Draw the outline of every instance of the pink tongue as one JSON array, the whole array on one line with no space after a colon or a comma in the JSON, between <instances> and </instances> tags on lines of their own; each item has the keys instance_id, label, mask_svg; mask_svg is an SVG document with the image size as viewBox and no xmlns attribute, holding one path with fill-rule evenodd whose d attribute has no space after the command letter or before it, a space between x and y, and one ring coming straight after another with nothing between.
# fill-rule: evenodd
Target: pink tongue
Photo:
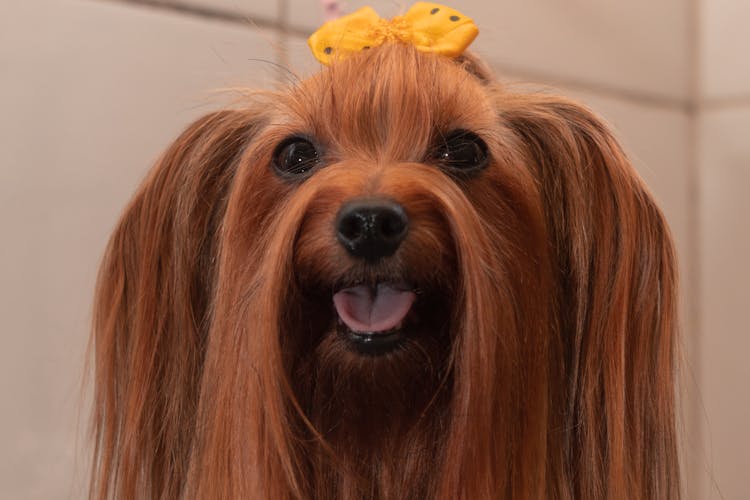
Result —
<instances>
[{"instance_id":1,"label":"pink tongue","mask_svg":"<svg viewBox=\"0 0 750 500\"><path fill-rule=\"evenodd\" d=\"M415 292L398 290L389 285L379 284L375 290L363 285L346 288L333 295L334 304L340 318L353 332L380 332L390 330L399 325L409 311L416 297Z\"/></svg>"}]
</instances>

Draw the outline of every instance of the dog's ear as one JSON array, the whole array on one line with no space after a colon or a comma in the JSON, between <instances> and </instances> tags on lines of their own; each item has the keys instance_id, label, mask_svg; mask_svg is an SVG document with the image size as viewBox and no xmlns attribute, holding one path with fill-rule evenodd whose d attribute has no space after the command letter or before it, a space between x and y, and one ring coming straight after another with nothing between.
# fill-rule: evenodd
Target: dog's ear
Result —
<instances>
[{"instance_id":1,"label":"dog's ear","mask_svg":"<svg viewBox=\"0 0 750 500\"><path fill-rule=\"evenodd\" d=\"M607 127L586 108L571 101L547 95L515 95L502 92L496 97L500 121L512 130L518 148L539 184L557 282L555 297L565 354L565 380L558 389L566 402L564 462L570 464L575 498L677 498L678 475L674 418L674 353L676 322L676 267L671 238L665 220L647 189Z\"/></svg>"},{"instance_id":2,"label":"dog's ear","mask_svg":"<svg viewBox=\"0 0 750 500\"><path fill-rule=\"evenodd\" d=\"M95 459L92 471L91 496L95 498L178 498L184 483L197 403L197 396L210 310L217 252L215 235L221 224L228 190L233 180L239 159L255 132L258 122L249 111L220 111L201 118L190 126L171 146L156 164L127 208L109 242L99 274L95 298L91 347L94 357L94 400L93 431L95 442Z\"/></svg>"}]
</instances>

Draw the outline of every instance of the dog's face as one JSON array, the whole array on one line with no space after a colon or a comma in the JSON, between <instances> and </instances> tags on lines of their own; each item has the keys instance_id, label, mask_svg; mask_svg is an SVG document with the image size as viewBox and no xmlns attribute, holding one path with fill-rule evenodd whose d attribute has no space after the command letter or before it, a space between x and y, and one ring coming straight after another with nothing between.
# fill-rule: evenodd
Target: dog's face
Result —
<instances>
[{"instance_id":1,"label":"dog's face","mask_svg":"<svg viewBox=\"0 0 750 500\"><path fill-rule=\"evenodd\" d=\"M338 350L340 363L363 366L384 364L433 367L439 370L446 360L430 359L437 344L444 351L455 317L459 274L456 242L451 225L464 223L456 218L478 216L470 199L463 195L491 169L497 168L487 141L493 142L494 109L478 80L453 62L439 57L425 58L411 50L396 46L396 58L381 50L343 63L302 84L292 97L291 127L297 130L277 148L272 170L294 189L290 197L309 197L294 249L294 275L300 286L301 297L312 299L303 309L320 312L311 346L323 351ZM400 380L381 381L379 385L424 380L415 373ZM466 206L446 208L446 198Z\"/></svg>"},{"instance_id":2,"label":"dog's face","mask_svg":"<svg viewBox=\"0 0 750 500\"><path fill-rule=\"evenodd\" d=\"M507 92L471 57L457 61L393 43L340 61L309 79L244 108L216 113L194 124L167 152L128 210L109 248L98 296L96 333L99 456L100 478L117 470L117 480L98 479L99 492L116 491L128 497L143 487L167 496L297 498L597 498L614 491L675 492L671 380L674 278L670 242L661 216L608 130L584 108L561 98ZM658 464L658 474L642 474L646 462ZM127 438L130 448L120 456L116 448Z\"/></svg>"},{"instance_id":3,"label":"dog's face","mask_svg":"<svg viewBox=\"0 0 750 500\"><path fill-rule=\"evenodd\" d=\"M404 53L392 58L385 50L344 63L302 84L294 97L293 122L298 131L278 147L273 169L288 183L306 184L303 196L310 196L294 249L295 273L304 295L313 299L311 310L327 312L320 320L317 346L326 349L341 349L341 361L362 365L362 357L387 356L389 365L400 363L399 356L411 357L409 365L436 364L423 356L448 338L455 315L459 273L455 238L451 226L464 223L464 217L479 217L469 194L473 184L487 183L488 171L498 169L487 141L494 142L494 109L478 80L453 62L439 57L425 58L399 47ZM464 206L446 208L446 197ZM297 173L300 162L305 165L304 172ZM384 364L372 358L370 364Z\"/></svg>"}]
</instances>

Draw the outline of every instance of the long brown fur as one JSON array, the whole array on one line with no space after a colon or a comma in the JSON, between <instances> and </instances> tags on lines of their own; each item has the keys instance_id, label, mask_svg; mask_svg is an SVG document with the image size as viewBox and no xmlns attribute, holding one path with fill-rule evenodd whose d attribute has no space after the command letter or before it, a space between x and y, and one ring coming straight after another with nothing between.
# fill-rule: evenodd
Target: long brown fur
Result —
<instances>
[{"instance_id":1,"label":"long brown fur","mask_svg":"<svg viewBox=\"0 0 750 500\"><path fill-rule=\"evenodd\" d=\"M472 56L453 60L394 43L346 59L282 93L204 117L189 127L164 154L127 208L109 244L101 270L96 297L93 340L95 375L93 498L228 499L679 499L674 412L675 260L666 221L611 133L589 110L565 98L505 90ZM351 258L337 242L331 224L345 201L374 194L398 201L409 215L410 233L400 248L377 272L407 277L421 287L420 322L402 349L380 357L364 357L348 349L333 331L332 287L345 277L375 272ZM472 130L488 143L490 165L476 176L453 176L425 160L431 144L455 128ZM284 179L271 168L273 150L285 137L302 132L326 147L321 165L305 180Z\"/></svg>"}]
</instances>

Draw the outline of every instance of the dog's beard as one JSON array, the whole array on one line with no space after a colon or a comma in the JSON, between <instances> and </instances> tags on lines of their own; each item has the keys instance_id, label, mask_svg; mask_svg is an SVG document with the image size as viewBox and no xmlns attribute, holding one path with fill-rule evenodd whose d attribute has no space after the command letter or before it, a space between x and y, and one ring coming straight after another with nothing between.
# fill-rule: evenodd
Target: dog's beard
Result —
<instances>
[{"instance_id":1,"label":"dog's beard","mask_svg":"<svg viewBox=\"0 0 750 500\"><path fill-rule=\"evenodd\" d=\"M287 331L297 339L290 360L293 389L304 413L318 436L307 430L311 443L321 438L326 445L309 447L309 465L322 483L337 484L345 478L362 478L362 484L356 489L376 487L371 478L384 476L385 465L396 461L406 465L394 482L409 477L426 485L418 470L409 471L409 454L417 449L439 459L440 421L447 421L452 382L449 360L452 346L450 296L425 288L418 288L416 300L396 332L400 339L386 350L364 351L351 338L351 330L339 316L332 299L332 290L302 293L297 300L297 313L290 319ZM300 319L308 325L308 329L299 329Z\"/></svg>"},{"instance_id":2,"label":"dog's beard","mask_svg":"<svg viewBox=\"0 0 750 500\"><path fill-rule=\"evenodd\" d=\"M444 286L442 290L431 284L424 286L410 285L416 298L406 314L393 328L371 335L395 337L381 346L364 346L335 305L333 298L342 285L316 286L303 289L287 304L295 304L295 313L289 315L285 335L290 349L286 350L291 368L290 376L297 397L307 416L328 443L358 450L384 450L392 447L418 428L420 420L432 421L444 410L451 383L450 362L452 334L451 292ZM378 282L366 286L364 280L356 279L357 287L378 289ZM389 288L391 280L382 279L380 289Z\"/></svg>"}]
</instances>

